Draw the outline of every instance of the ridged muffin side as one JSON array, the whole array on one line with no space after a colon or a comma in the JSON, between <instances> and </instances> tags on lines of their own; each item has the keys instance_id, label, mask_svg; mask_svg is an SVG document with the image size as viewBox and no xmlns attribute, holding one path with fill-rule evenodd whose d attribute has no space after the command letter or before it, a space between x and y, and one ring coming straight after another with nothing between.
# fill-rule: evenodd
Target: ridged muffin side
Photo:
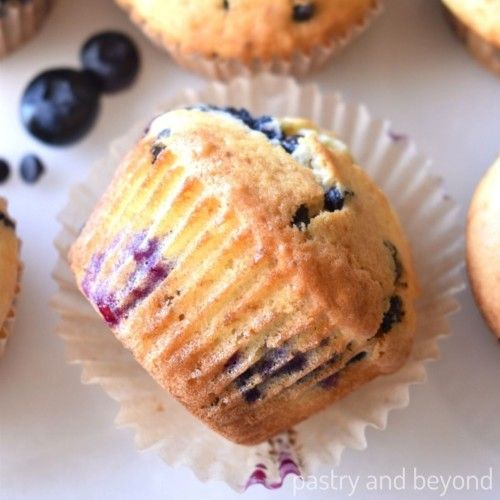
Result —
<instances>
[{"instance_id":1,"label":"ridged muffin side","mask_svg":"<svg viewBox=\"0 0 500 500\"><path fill-rule=\"evenodd\" d=\"M5 200L0 197L0 275L1 279L0 284L0 355L3 354L9 333L9 325L14 315L14 301L18 290L19 284L20 265L19 260L19 243L15 231L15 223L7 213Z\"/></svg>"},{"instance_id":2,"label":"ridged muffin side","mask_svg":"<svg viewBox=\"0 0 500 500\"><path fill-rule=\"evenodd\" d=\"M409 249L396 216L382 193L352 160L343 143L304 120L276 120L270 117L254 118L241 110L221 110L203 106L197 109L172 111L154 121L148 132L119 168L112 183L71 250L70 259L79 287L121 340L153 377L204 422L233 441L249 444L259 442L300 421L378 375L399 369L410 351L415 324L413 303L417 290Z\"/></svg>"}]
</instances>

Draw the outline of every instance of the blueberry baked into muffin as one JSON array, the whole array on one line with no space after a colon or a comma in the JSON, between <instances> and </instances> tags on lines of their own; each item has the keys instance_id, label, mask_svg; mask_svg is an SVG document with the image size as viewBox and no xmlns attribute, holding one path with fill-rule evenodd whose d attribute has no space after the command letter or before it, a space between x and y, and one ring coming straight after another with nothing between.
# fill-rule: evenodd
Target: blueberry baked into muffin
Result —
<instances>
[{"instance_id":1,"label":"blueberry baked into muffin","mask_svg":"<svg viewBox=\"0 0 500 500\"><path fill-rule=\"evenodd\" d=\"M251 116L246 110L203 105L164 114L153 121L145 135L120 166L112 182L70 251L70 262L79 287L117 336L155 380L205 423L234 442L255 444L296 424L379 375L395 371L403 364L411 349L415 326L414 301L417 289L409 247L396 216L382 192L354 162L346 146L332 134L318 129L307 120Z\"/></svg>"},{"instance_id":2,"label":"blueberry baked into muffin","mask_svg":"<svg viewBox=\"0 0 500 500\"><path fill-rule=\"evenodd\" d=\"M500 0L443 0L447 12L454 28L456 32L465 43L469 51L486 66L494 72L500 75Z\"/></svg>"},{"instance_id":3,"label":"blueberry baked into muffin","mask_svg":"<svg viewBox=\"0 0 500 500\"><path fill-rule=\"evenodd\" d=\"M13 304L18 290L19 274L20 265L18 260L19 244L15 231L15 224L8 214L6 208L6 203L4 199L0 198L0 355L3 354L14 314L14 309Z\"/></svg>"},{"instance_id":4,"label":"blueberry baked into muffin","mask_svg":"<svg viewBox=\"0 0 500 500\"><path fill-rule=\"evenodd\" d=\"M467 264L469 276L476 301L491 331L500 339L500 199L498 195L500 191L500 156L495 163L483 177L476 189L468 212L467 235Z\"/></svg>"},{"instance_id":5,"label":"blueberry baked into muffin","mask_svg":"<svg viewBox=\"0 0 500 500\"><path fill-rule=\"evenodd\" d=\"M379 10L380 0L186 0L182 2L175 0L116 0L152 40L168 50L179 63L213 77L227 78L248 69L253 71L270 70L282 73L306 74L311 68L322 64L334 52L365 27Z\"/></svg>"},{"instance_id":6,"label":"blueberry baked into muffin","mask_svg":"<svg viewBox=\"0 0 500 500\"><path fill-rule=\"evenodd\" d=\"M51 7L52 0L0 0L0 58L12 52L33 36L39 29L46 17Z\"/></svg>"}]
</instances>

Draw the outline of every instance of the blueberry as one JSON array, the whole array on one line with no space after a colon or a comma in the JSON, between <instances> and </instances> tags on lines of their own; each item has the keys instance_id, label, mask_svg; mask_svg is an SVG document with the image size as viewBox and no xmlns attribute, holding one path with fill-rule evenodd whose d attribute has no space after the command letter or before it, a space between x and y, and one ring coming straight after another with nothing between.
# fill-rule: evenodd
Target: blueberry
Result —
<instances>
[{"instance_id":1,"label":"blueberry","mask_svg":"<svg viewBox=\"0 0 500 500\"><path fill-rule=\"evenodd\" d=\"M384 334L390 331L394 324L401 322L404 316L403 303L402 299L398 295L394 295L390 298L390 302L388 310L384 314L383 319L378 332L380 334Z\"/></svg>"},{"instance_id":2,"label":"blueberry","mask_svg":"<svg viewBox=\"0 0 500 500\"><path fill-rule=\"evenodd\" d=\"M160 155L166 147L164 144L159 143L157 144L153 144L152 148L151 146L152 161L153 165L155 163Z\"/></svg>"},{"instance_id":3,"label":"blueberry","mask_svg":"<svg viewBox=\"0 0 500 500\"><path fill-rule=\"evenodd\" d=\"M257 388L253 388L243 393L243 396L246 402L250 404L255 402L259 399L260 399L262 395L259 389Z\"/></svg>"},{"instance_id":4,"label":"blueberry","mask_svg":"<svg viewBox=\"0 0 500 500\"><path fill-rule=\"evenodd\" d=\"M81 72L65 68L60 68L47 71L40 74L33 79L24 92L21 103L21 117L24 125L33 136L46 143L56 145L65 145L76 141L86 134L94 123L99 110L99 92L91 75L87 72Z\"/></svg>"},{"instance_id":5,"label":"blueberry","mask_svg":"<svg viewBox=\"0 0 500 500\"><path fill-rule=\"evenodd\" d=\"M295 214L292 220L292 224L300 229L303 226L307 226L310 222L309 210L307 206L305 205L300 205Z\"/></svg>"},{"instance_id":6,"label":"blueberry","mask_svg":"<svg viewBox=\"0 0 500 500\"><path fill-rule=\"evenodd\" d=\"M7 181L7 180L10 176L10 167L6 160L0 159L0 183L3 183Z\"/></svg>"},{"instance_id":7,"label":"blueberry","mask_svg":"<svg viewBox=\"0 0 500 500\"><path fill-rule=\"evenodd\" d=\"M226 362L224 365L224 370L229 372L233 371L240 361L241 359L241 353L237 350Z\"/></svg>"},{"instance_id":8,"label":"blueberry","mask_svg":"<svg viewBox=\"0 0 500 500\"><path fill-rule=\"evenodd\" d=\"M260 117L256 118L251 126L252 129L262 132L270 141L275 139L281 141L283 137L283 134L279 122L275 119L269 116L264 115Z\"/></svg>"},{"instance_id":9,"label":"blueberry","mask_svg":"<svg viewBox=\"0 0 500 500\"><path fill-rule=\"evenodd\" d=\"M300 3L302 4L297 4L293 6L293 20L297 22L305 22L311 20L314 15L315 11L315 7L313 3Z\"/></svg>"},{"instance_id":10,"label":"blueberry","mask_svg":"<svg viewBox=\"0 0 500 500\"><path fill-rule=\"evenodd\" d=\"M276 366L278 366L286 359L288 351L285 347L279 347L268 350L263 356L254 366L254 371L260 374L265 377L268 376L272 373Z\"/></svg>"},{"instance_id":11,"label":"blueberry","mask_svg":"<svg viewBox=\"0 0 500 500\"><path fill-rule=\"evenodd\" d=\"M45 169L44 165L38 157L30 154L23 157L22 161L21 159L20 170L21 178L27 183L35 183L41 176L44 173Z\"/></svg>"},{"instance_id":12,"label":"blueberry","mask_svg":"<svg viewBox=\"0 0 500 500\"><path fill-rule=\"evenodd\" d=\"M252 367L250 367L237 378L235 379L234 383L237 388L242 389L246 386L254 374L254 371Z\"/></svg>"},{"instance_id":13,"label":"blueberry","mask_svg":"<svg viewBox=\"0 0 500 500\"><path fill-rule=\"evenodd\" d=\"M136 46L131 39L122 33L114 32L104 32L91 37L83 46L81 50L80 57L83 67L94 75L101 91L109 93L120 91L130 86L135 79L139 71L140 63L140 56Z\"/></svg>"},{"instance_id":14,"label":"blueberry","mask_svg":"<svg viewBox=\"0 0 500 500\"><path fill-rule=\"evenodd\" d=\"M290 136L284 137L281 141L281 146L290 154L292 154L295 150L297 148L299 139L303 136L299 135L292 135Z\"/></svg>"},{"instance_id":15,"label":"blueberry","mask_svg":"<svg viewBox=\"0 0 500 500\"><path fill-rule=\"evenodd\" d=\"M168 128L167 128L163 130L157 135L158 140L159 139L165 139L169 138L171 134L171 130Z\"/></svg>"},{"instance_id":16,"label":"blueberry","mask_svg":"<svg viewBox=\"0 0 500 500\"><path fill-rule=\"evenodd\" d=\"M250 113L246 109L242 108L227 107L223 108L212 107L212 109L222 111L227 113L234 117L240 120L244 123L252 129L254 124L254 119Z\"/></svg>"},{"instance_id":17,"label":"blueberry","mask_svg":"<svg viewBox=\"0 0 500 500\"><path fill-rule=\"evenodd\" d=\"M345 194L336 186L329 188L325 193L324 198L324 207L326 211L333 212L342 209L344 205L345 199Z\"/></svg>"},{"instance_id":18,"label":"blueberry","mask_svg":"<svg viewBox=\"0 0 500 500\"><path fill-rule=\"evenodd\" d=\"M288 375L292 375L294 373L302 371L305 366L307 362L307 358L306 354L299 352L289 361L276 372L276 376Z\"/></svg>"}]
</instances>

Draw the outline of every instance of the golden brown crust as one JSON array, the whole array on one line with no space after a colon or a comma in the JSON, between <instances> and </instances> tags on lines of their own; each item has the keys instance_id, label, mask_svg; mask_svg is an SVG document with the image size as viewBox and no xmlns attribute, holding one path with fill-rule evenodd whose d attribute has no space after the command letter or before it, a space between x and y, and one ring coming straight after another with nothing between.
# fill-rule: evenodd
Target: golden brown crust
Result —
<instances>
[{"instance_id":1,"label":"golden brown crust","mask_svg":"<svg viewBox=\"0 0 500 500\"><path fill-rule=\"evenodd\" d=\"M234 59L248 63L255 59L268 61L274 58L289 59L296 53L310 53L314 48L328 44L333 40L343 39L352 32L355 27L364 23L367 18L379 5L379 0L315 0L314 15L307 22L295 22L292 15L293 3L289 0L229 0L229 9L224 9L222 0L199 1L193 0L182 2L171 0L116 0L118 4L127 10L134 21L152 38L179 56L196 54L209 58Z\"/></svg>"},{"instance_id":2,"label":"golden brown crust","mask_svg":"<svg viewBox=\"0 0 500 500\"><path fill-rule=\"evenodd\" d=\"M500 3L495 1L488 4L488 2L483 0L474 0L467 2L459 2L452 0L445 0L447 14L456 33L462 39L470 53L474 56L484 65L500 76Z\"/></svg>"},{"instance_id":3,"label":"golden brown crust","mask_svg":"<svg viewBox=\"0 0 500 500\"><path fill-rule=\"evenodd\" d=\"M492 332L500 339L500 203L500 199L498 195L500 191L500 158L485 175L477 187L469 209L467 228L467 258L468 272L475 298L482 313Z\"/></svg>"},{"instance_id":4,"label":"golden brown crust","mask_svg":"<svg viewBox=\"0 0 500 500\"><path fill-rule=\"evenodd\" d=\"M496 0L442 0L446 6L462 23L479 36L486 42L500 48L500 3Z\"/></svg>"},{"instance_id":5,"label":"golden brown crust","mask_svg":"<svg viewBox=\"0 0 500 500\"><path fill-rule=\"evenodd\" d=\"M13 303L18 290L20 266L18 258L19 244L15 232L14 224L7 213L5 200L0 197L0 275L1 279L0 286L0 355L3 353L9 332L8 326L14 315Z\"/></svg>"},{"instance_id":6,"label":"golden brown crust","mask_svg":"<svg viewBox=\"0 0 500 500\"><path fill-rule=\"evenodd\" d=\"M280 126L290 134L302 135L292 155L225 113L181 110L162 115L121 165L114 180L70 252L70 262L80 288L109 323L114 332L157 381L203 421L232 440L246 444L258 442L297 423L377 375L394 371L405 361L411 347L415 323L413 304L417 289L409 248L395 215L382 193L331 135L314 129L306 121L282 121ZM333 211L325 208L325 191L334 186L344 195L344 206ZM291 225L301 206L307 207L311 223ZM343 369L338 385L326 390L322 381ZM362 352L366 356L355 363L349 361Z\"/></svg>"}]
</instances>

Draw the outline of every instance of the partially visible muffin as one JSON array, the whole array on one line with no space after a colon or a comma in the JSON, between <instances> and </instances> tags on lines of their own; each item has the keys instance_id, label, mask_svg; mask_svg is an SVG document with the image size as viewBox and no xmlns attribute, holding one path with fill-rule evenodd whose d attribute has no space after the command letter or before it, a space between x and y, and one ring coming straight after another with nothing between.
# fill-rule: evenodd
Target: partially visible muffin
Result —
<instances>
[{"instance_id":1,"label":"partially visible muffin","mask_svg":"<svg viewBox=\"0 0 500 500\"><path fill-rule=\"evenodd\" d=\"M0 58L9 54L33 37L44 21L51 7L52 0L0 0Z\"/></svg>"},{"instance_id":2,"label":"partially visible muffin","mask_svg":"<svg viewBox=\"0 0 500 500\"><path fill-rule=\"evenodd\" d=\"M444 3L449 13L454 27L457 33L464 41L469 51L494 72L500 75L500 0L443 0Z\"/></svg>"},{"instance_id":3,"label":"partially visible muffin","mask_svg":"<svg viewBox=\"0 0 500 500\"><path fill-rule=\"evenodd\" d=\"M312 68L325 62L334 52L365 27L379 10L379 0L188 0L181 2L174 0L115 0L129 12L132 19L160 46L167 49L180 64L202 72L212 77L228 78L244 70L257 71L265 69L282 73L305 74Z\"/></svg>"},{"instance_id":4,"label":"partially visible muffin","mask_svg":"<svg viewBox=\"0 0 500 500\"><path fill-rule=\"evenodd\" d=\"M482 179L477 187L469 209L467 229L467 256L468 272L476 301L487 323L494 334L500 339L500 194L500 157Z\"/></svg>"},{"instance_id":5,"label":"partially visible muffin","mask_svg":"<svg viewBox=\"0 0 500 500\"><path fill-rule=\"evenodd\" d=\"M15 224L8 214L6 208L6 203L4 199L0 198L0 302L0 355L3 354L9 333L10 327L14 314L14 301L18 290L19 282L19 243L15 231Z\"/></svg>"},{"instance_id":6,"label":"partially visible muffin","mask_svg":"<svg viewBox=\"0 0 500 500\"><path fill-rule=\"evenodd\" d=\"M393 372L403 364L411 349L415 327L414 301L418 289L407 242L397 218L384 195L353 160L346 146L332 134L318 129L307 120L251 116L246 110L203 106L170 112L154 120L148 131L119 168L112 183L70 251L70 262L79 287L117 336L158 383L213 429L237 443L256 444L312 415L378 375Z\"/></svg>"}]
</instances>

